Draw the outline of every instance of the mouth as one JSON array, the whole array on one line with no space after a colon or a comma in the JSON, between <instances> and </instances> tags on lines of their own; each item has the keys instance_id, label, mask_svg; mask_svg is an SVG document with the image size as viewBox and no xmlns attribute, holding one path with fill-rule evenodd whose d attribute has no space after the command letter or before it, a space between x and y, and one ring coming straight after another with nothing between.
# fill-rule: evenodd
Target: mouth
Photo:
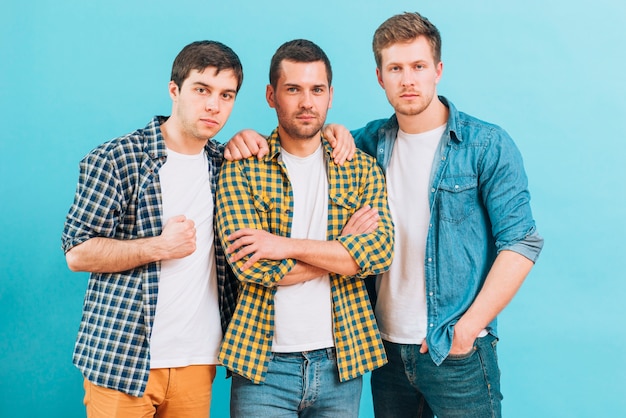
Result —
<instances>
[{"instance_id":1,"label":"mouth","mask_svg":"<svg viewBox=\"0 0 626 418\"><path fill-rule=\"evenodd\" d=\"M317 119L317 116L313 114L307 113L304 113L296 115L296 119L307 122L310 121Z\"/></svg>"},{"instance_id":2,"label":"mouth","mask_svg":"<svg viewBox=\"0 0 626 418\"><path fill-rule=\"evenodd\" d=\"M202 124L208 127L215 127L219 126L219 122L211 118L201 118L200 121Z\"/></svg>"},{"instance_id":3,"label":"mouth","mask_svg":"<svg viewBox=\"0 0 626 418\"><path fill-rule=\"evenodd\" d=\"M405 92L400 95L401 98L409 100L419 97L419 94L416 92Z\"/></svg>"}]
</instances>

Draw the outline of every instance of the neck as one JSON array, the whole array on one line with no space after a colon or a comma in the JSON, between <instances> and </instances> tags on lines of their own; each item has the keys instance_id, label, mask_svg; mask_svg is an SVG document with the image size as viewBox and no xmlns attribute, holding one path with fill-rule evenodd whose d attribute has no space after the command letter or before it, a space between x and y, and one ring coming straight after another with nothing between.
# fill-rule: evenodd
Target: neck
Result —
<instances>
[{"instance_id":1,"label":"neck","mask_svg":"<svg viewBox=\"0 0 626 418\"><path fill-rule=\"evenodd\" d=\"M300 157L305 157L314 153L317 149L321 141L321 134L319 131L311 137L307 138L294 138L285 132L286 131L279 125L278 130L280 141L280 146L290 154Z\"/></svg>"},{"instance_id":2,"label":"neck","mask_svg":"<svg viewBox=\"0 0 626 418\"><path fill-rule=\"evenodd\" d=\"M181 154L194 155L199 154L207 143L207 140L200 140L197 138L185 135L183 131L179 126L176 119L172 116L166 121L160 127L167 148Z\"/></svg>"},{"instance_id":3,"label":"neck","mask_svg":"<svg viewBox=\"0 0 626 418\"><path fill-rule=\"evenodd\" d=\"M399 127L402 131L411 134L417 134L429 131L447 123L449 113L449 109L435 96L427 108L418 114L414 115L408 115L400 114L396 112L396 116L398 121Z\"/></svg>"}]
</instances>

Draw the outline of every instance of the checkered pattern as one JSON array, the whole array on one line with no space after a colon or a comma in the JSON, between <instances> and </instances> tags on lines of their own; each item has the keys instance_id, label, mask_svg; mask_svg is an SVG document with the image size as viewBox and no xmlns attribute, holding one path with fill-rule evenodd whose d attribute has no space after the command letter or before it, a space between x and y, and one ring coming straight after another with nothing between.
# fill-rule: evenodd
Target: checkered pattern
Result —
<instances>
[{"instance_id":1,"label":"checkered pattern","mask_svg":"<svg viewBox=\"0 0 626 418\"><path fill-rule=\"evenodd\" d=\"M325 154L329 184L329 207L327 239L341 242L361 268L360 273L353 277L331 274L331 291L333 303L334 334L340 378L344 382L383 365L387 361L362 277L384 272L390 266L393 253L393 227L389 211L383 174L372 158L357 150L354 160L338 167L330 158L331 148L324 139ZM217 208L216 221L218 233L225 246L227 237L234 231L244 228L262 229L281 236L290 236L293 208L293 195L284 164L278 161L280 149L278 134L275 130L269 140L270 152L262 161L252 158L235 162L225 162L222 168L216 201ZM243 273L240 269L247 257L232 265L242 286L234 315L225 335L219 359L227 368L257 383L262 382L266 374L274 329L274 310L273 301L277 283L295 265L295 260L289 259L280 261L262 260ZM374 233L340 237L343 226L354 212L367 204L378 209L381 216L378 230Z\"/></svg>"},{"instance_id":2,"label":"checkered pattern","mask_svg":"<svg viewBox=\"0 0 626 418\"><path fill-rule=\"evenodd\" d=\"M145 128L103 144L88 154L80 163L80 174L74 201L67 216L62 237L62 248L66 252L71 248L93 237L103 237L126 240L158 236L162 229L162 215L161 194L158 171L165 161L167 152L159 127L167 118L155 117ZM149 341L156 309L160 263L151 263L131 270L119 273L93 273L90 277L84 301L83 314L74 353L74 363L91 382L135 396L143 395L149 374ZM227 266L223 251L216 236L216 260L221 305L225 306L222 324L224 329L231 312L227 309L233 304L224 300L233 299L233 281L226 280ZM223 145L210 140L205 148L209 162L213 195L223 158Z\"/></svg>"}]
</instances>

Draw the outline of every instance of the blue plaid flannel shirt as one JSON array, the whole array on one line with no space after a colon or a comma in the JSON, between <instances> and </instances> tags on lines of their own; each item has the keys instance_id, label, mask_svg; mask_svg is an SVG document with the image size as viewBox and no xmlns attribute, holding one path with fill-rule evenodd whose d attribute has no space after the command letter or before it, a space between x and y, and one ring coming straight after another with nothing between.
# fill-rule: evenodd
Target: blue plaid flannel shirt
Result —
<instances>
[{"instance_id":1,"label":"blue plaid flannel shirt","mask_svg":"<svg viewBox=\"0 0 626 418\"><path fill-rule=\"evenodd\" d=\"M93 237L104 237L126 240L157 236L162 232L162 202L158 171L166 160L166 147L159 127L167 118L158 115L144 128L105 143L91 151L80 163L80 175L73 203L67 216L62 236L62 247L64 252ZM91 273L83 307L83 314L72 360L87 379L95 384L135 396L143 396L150 370L149 342L156 308L160 267L158 261L120 273ZM222 247L216 234L215 248L222 327L226 329L236 293L236 281L227 279L229 272ZM212 192L214 198L219 171L222 163L224 146L210 139L205 147L209 164Z\"/></svg>"}]
</instances>

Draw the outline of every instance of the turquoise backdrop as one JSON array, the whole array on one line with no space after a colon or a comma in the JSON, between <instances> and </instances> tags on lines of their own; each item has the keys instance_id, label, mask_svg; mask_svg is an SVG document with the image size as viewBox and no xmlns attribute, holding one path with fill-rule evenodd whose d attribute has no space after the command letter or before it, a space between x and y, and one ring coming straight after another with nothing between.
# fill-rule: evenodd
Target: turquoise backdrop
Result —
<instances>
[{"instance_id":1,"label":"turquoise backdrop","mask_svg":"<svg viewBox=\"0 0 626 418\"><path fill-rule=\"evenodd\" d=\"M276 125L275 112L266 105L264 94L270 57L281 43L292 38L310 38L326 50L334 66L335 97L329 119L357 129L371 119L389 116L393 112L375 78L375 67L370 45L373 32L385 18L403 11L418 11L431 19L442 31L444 74L439 90L464 111L505 127L522 150L530 181L534 214L546 244L538 263L514 301L500 316L500 350L505 417L626 417L626 275L624 268L626 225L626 145L624 127L626 120L626 3L619 0L404 1L322 0L305 3L290 1L111 0L103 1L8 0L3 3L0 24L0 417L82 417L82 378L70 361L88 275L69 272L60 247L60 232L73 196L80 158L97 144L145 125L154 114L169 114L171 105L167 90L172 60L184 45L198 39L217 39L237 50L244 64L245 80L230 121L218 138L223 141L245 126L268 132ZM221 371L215 383L213 417L227 417L228 383ZM363 392L361 417L372 417L368 381Z\"/></svg>"}]
</instances>

